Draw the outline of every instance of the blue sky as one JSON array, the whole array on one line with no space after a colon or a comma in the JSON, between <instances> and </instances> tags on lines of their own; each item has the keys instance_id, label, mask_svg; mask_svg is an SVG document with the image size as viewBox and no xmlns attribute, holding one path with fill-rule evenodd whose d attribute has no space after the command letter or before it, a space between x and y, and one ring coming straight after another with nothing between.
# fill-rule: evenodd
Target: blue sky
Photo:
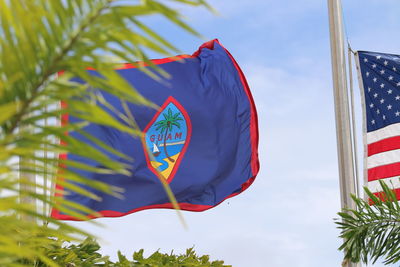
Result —
<instances>
[{"instance_id":1,"label":"blue sky","mask_svg":"<svg viewBox=\"0 0 400 267\"><path fill-rule=\"evenodd\" d=\"M147 254L159 249L163 252L182 252L193 245L199 254L209 254L212 259L220 259L236 267L283 267L290 266L303 267L340 266L342 255L337 249L341 242L333 220L340 209L340 205L330 53L327 3L323 0L282 1L260 0L215 0L210 2L221 14L216 16L203 9L181 9L192 26L208 39L217 38L234 55L247 77L258 109L260 132L260 154L261 170L255 182L247 191L209 211L198 213L182 212L190 228L185 231L173 210L154 210L142 211L122 218L100 219L105 228L95 227L87 223L74 223L100 237L104 253L115 257L117 249L129 256L140 248L144 248ZM343 4L347 35L354 49L395 53L399 54L399 18L400 4L394 0L344 0ZM204 41L184 33L173 26L157 18L152 18L147 21L162 35L171 41L184 53L191 54ZM361 110L357 107L358 137L361 142ZM355 80L356 96L359 100L358 84Z\"/></svg>"}]
</instances>

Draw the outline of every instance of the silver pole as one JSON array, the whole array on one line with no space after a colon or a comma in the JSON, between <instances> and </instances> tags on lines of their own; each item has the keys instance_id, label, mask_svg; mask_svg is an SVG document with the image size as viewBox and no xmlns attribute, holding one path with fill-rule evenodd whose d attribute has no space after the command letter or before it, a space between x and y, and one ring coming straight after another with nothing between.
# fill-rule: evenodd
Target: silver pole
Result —
<instances>
[{"instance_id":1,"label":"silver pole","mask_svg":"<svg viewBox=\"0 0 400 267\"><path fill-rule=\"evenodd\" d=\"M358 165L359 167L358 160L358 155L357 150L358 152L357 140L356 123L355 119L354 96L353 83L352 64L352 60L353 52L350 46L350 44L348 44L348 61L349 73L350 99L351 115L352 135L352 139L354 156L355 172L355 177L354 181L355 185L355 195L360 198L359 185L359 176Z\"/></svg>"},{"instance_id":2,"label":"silver pole","mask_svg":"<svg viewBox=\"0 0 400 267\"><path fill-rule=\"evenodd\" d=\"M341 199L341 207L355 209L355 204L351 198L350 194L355 194L354 177L354 170L352 144L350 122L348 97L347 88L347 78L343 28L341 4L339 0L328 0L329 21L330 29L330 40L331 48L332 68L333 86L334 96L335 112L339 171L339 176ZM360 267L360 263L343 262L341 266L348 267Z\"/></svg>"}]
</instances>

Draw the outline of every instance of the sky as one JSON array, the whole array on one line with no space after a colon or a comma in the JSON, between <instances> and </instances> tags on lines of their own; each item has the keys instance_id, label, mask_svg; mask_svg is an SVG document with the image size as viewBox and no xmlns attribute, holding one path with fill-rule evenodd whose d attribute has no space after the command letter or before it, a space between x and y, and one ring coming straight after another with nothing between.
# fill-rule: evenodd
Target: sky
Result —
<instances>
[{"instance_id":1,"label":"sky","mask_svg":"<svg viewBox=\"0 0 400 267\"><path fill-rule=\"evenodd\" d=\"M178 7L192 26L205 36L204 40L192 36L157 18L145 20L162 35L172 42L185 54L192 54L204 41L216 38L232 53L244 72L253 94L258 111L260 140L259 153L261 168L259 175L251 187L241 194L224 202L211 210L198 213L182 212L189 227L186 231L173 210L150 210L138 212L121 218L107 218L95 220L104 226L96 227L86 222L71 223L99 236L103 253L115 258L118 249L130 258L133 252L143 248L147 256L155 251L182 253L187 248L194 247L198 254L208 254L214 260L219 259L235 267L329 267L340 266L343 254L337 250L341 243L334 221L340 208L340 199L336 144L327 3L323 0L282 1L262 0L209 0L210 4L220 12L217 16L202 8L188 8ZM395 0L343 0L343 8L347 37L354 50L367 50L399 54L399 19L400 3ZM358 147L362 149L360 96L357 82L355 78L356 111Z\"/></svg>"}]
</instances>

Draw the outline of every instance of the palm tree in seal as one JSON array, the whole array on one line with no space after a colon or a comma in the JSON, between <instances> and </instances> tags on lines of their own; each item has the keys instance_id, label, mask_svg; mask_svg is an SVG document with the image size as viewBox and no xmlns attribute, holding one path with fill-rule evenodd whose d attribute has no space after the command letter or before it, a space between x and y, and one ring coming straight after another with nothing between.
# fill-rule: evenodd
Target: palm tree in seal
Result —
<instances>
[{"instance_id":1,"label":"palm tree in seal","mask_svg":"<svg viewBox=\"0 0 400 267\"><path fill-rule=\"evenodd\" d=\"M167 114L163 112L164 120L163 120L158 121L155 125L156 127L156 131L160 130L160 133L163 134L165 130L164 139L164 151L167 157L170 162L175 162L175 160L170 157L167 151L166 140L167 140L168 132L172 132L173 127L175 126L179 128L180 129L181 124L177 121L184 120L180 117L181 113L179 112L173 114L172 110L169 107L168 110Z\"/></svg>"}]
</instances>

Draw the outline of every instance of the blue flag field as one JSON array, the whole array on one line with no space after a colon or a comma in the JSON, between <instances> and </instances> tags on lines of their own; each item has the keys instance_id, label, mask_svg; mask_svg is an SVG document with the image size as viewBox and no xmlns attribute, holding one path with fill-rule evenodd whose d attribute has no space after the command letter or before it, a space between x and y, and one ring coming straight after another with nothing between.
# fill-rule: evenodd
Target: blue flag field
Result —
<instances>
[{"instance_id":1,"label":"blue flag field","mask_svg":"<svg viewBox=\"0 0 400 267\"><path fill-rule=\"evenodd\" d=\"M163 84L153 79L131 64L127 64L115 71L136 88L140 94L160 107L159 110L133 104L127 105L143 134L141 138L135 138L110 127L98 124L88 124L83 130L118 151L130 157L133 161L112 157L130 166L131 176L101 174L83 170L74 170L86 178L104 182L124 189L122 200L93 189L89 189L101 198L101 202L66 190L63 198L86 206L104 217L120 217L140 210L159 208L173 208L159 179L166 179L182 210L195 211L203 211L211 208L247 189L253 182L259 170L257 113L252 96L244 75L231 54L215 39L204 44L192 55L184 55L152 61L172 76ZM101 168L98 162L72 154L62 156L70 160ZM104 97L114 108L123 112L123 107L118 98L99 89ZM53 208L52 217L64 220L77 220ZM77 132L70 132L69 135L96 146ZM80 122L77 118L68 115L68 123ZM87 70L92 75L100 75L94 70ZM64 191L61 186L57 185L58 190Z\"/></svg>"}]
</instances>

